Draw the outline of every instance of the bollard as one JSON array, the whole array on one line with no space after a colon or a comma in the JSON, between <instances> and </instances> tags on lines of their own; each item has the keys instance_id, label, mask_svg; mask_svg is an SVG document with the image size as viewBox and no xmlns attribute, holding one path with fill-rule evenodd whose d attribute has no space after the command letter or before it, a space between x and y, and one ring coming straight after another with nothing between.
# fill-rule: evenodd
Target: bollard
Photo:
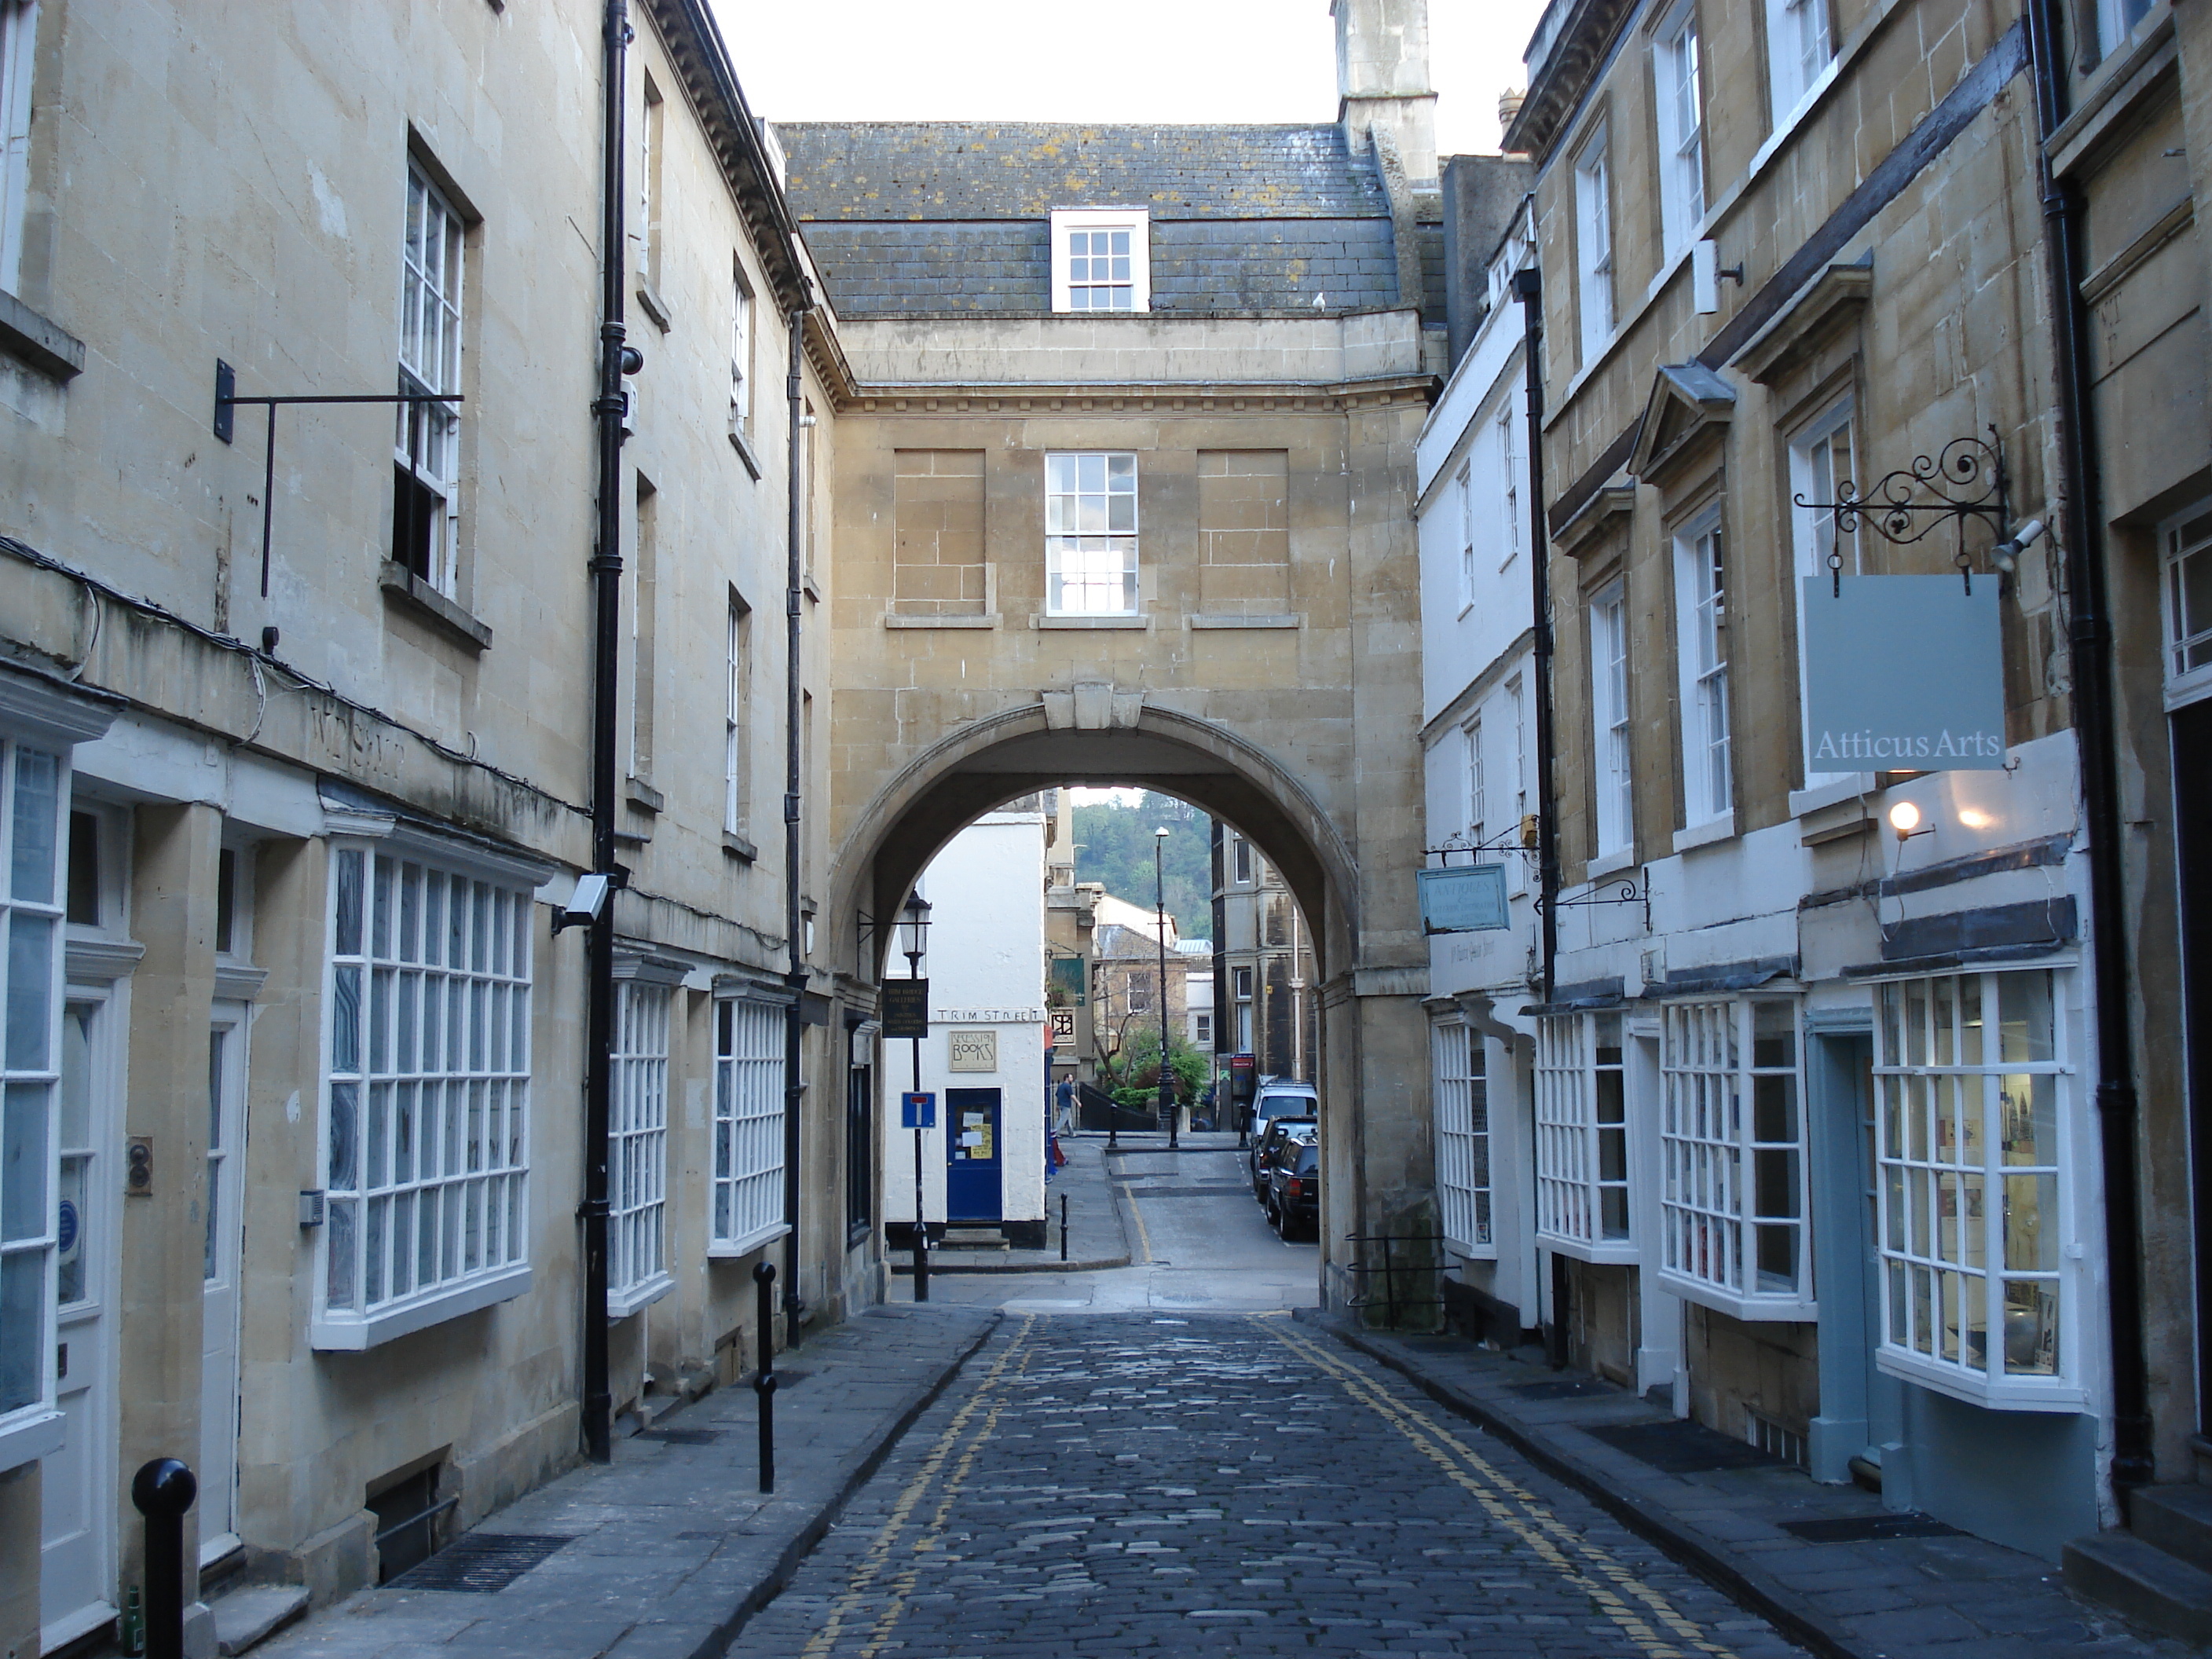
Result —
<instances>
[{"instance_id":1,"label":"bollard","mask_svg":"<svg viewBox=\"0 0 2212 1659\"><path fill-rule=\"evenodd\" d=\"M143 1652L147 1659L183 1659L184 1570L183 1517L197 1497L197 1480L188 1466L176 1458L160 1458L146 1462L136 1474L131 1486L132 1502L144 1517L145 1636Z\"/></svg>"},{"instance_id":2,"label":"bollard","mask_svg":"<svg viewBox=\"0 0 2212 1659\"><path fill-rule=\"evenodd\" d=\"M1068 1249L1068 1195L1063 1192L1060 1196L1060 1259L1064 1262L1069 1259Z\"/></svg>"},{"instance_id":3,"label":"bollard","mask_svg":"<svg viewBox=\"0 0 2212 1659\"><path fill-rule=\"evenodd\" d=\"M754 1382L757 1399L759 1492L772 1494L775 1489L774 1431L774 1398L777 1385L774 1370L774 1283L777 1271L773 1264L765 1261L756 1264L752 1273L757 1286L760 1364Z\"/></svg>"}]
</instances>

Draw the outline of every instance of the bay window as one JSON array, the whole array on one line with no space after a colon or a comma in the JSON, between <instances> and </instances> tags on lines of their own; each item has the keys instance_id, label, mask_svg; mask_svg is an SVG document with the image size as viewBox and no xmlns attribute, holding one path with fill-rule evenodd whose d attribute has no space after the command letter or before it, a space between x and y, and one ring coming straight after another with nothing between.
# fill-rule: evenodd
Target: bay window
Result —
<instances>
[{"instance_id":1,"label":"bay window","mask_svg":"<svg viewBox=\"0 0 2212 1659\"><path fill-rule=\"evenodd\" d=\"M711 1208L710 1255L733 1256L747 1254L785 1231L783 1180L786 1106L785 1030L787 1012L781 1004L735 998L717 1000Z\"/></svg>"},{"instance_id":2,"label":"bay window","mask_svg":"<svg viewBox=\"0 0 2212 1659\"><path fill-rule=\"evenodd\" d=\"M1875 1074L1882 1333L1878 1360L1883 1370L1987 1405L2042 1410L2080 1402L2080 1388L2069 1379L2070 1325L2061 1319L2066 1296L2063 1246L2070 1236L2066 1147L2072 1081L2052 973L2041 970L1949 975L1887 983L1880 987Z\"/></svg>"},{"instance_id":3,"label":"bay window","mask_svg":"<svg viewBox=\"0 0 2212 1659\"><path fill-rule=\"evenodd\" d=\"M1485 1041L1462 1018L1437 1023L1432 1029L1437 1182L1443 1234L1455 1247L1471 1255L1493 1255Z\"/></svg>"},{"instance_id":4,"label":"bay window","mask_svg":"<svg viewBox=\"0 0 2212 1659\"><path fill-rule=\"evenodd\" d=\"M611 1197L607 1310L610 1318L622 1318L658 1297L671 1284L665 1243L667 1109L671 988L629 978L618 983L611 1066L609 1189Z\"/></svg>"},{"instance_id":5,"label":"bay window","mask_svg":"<svg viewBox=\"0 0 2212 1659\"><path fill-rule=\"evenodd\" d=\"M1586 1261L1633 1261L1622 1023L1618 1012L1539 1017L1534 1081L1535 1158L1539 1237L1549 1247Z\"/></svg>"},{"instance_id":6,"label":"bay window","mask_svg":"<svg viewBox=\"0 0 2212 1659\"><path fill-rule=\"evenodd\" d=\"M331 849L326 1005L329 1009L323 1158L328 1198L319 1312L312 1335L316 1348L360 1348L520 1293L527 1288L532 903L531 890L421 855L337 842Z\"/></svg>"},{"instance_id":7,"label":"bay window","mask_svg":"<svg viewBox=\"0 0 2212 1659\"><path fill-rule=\"evenodd\" d=\"M64 897L60 851L70 774L66 749L0 738L0 840L5 843L5 884L0 886L0 929L6 939L0 958L0 1469L13 1468L58 1448L64 1437L55 1397L53 1309L56 1304L59 1212L58 1200Z\"/></svg>"},{"instance_id":8,"label":"bay window","mask_svg":"<svg viewBox=\"0 0 2212 1659\"><path fill-rule=\"evenodd\" d=\"M1732 999L1668 1005L1664 1011L1662 1053L1662 1280L1674 1293L1741 1318L1806 1319L1813 1307L1806 1238L1807 1182L1797 1007L1794 1000Z\"/></svg>"}]
</instances>

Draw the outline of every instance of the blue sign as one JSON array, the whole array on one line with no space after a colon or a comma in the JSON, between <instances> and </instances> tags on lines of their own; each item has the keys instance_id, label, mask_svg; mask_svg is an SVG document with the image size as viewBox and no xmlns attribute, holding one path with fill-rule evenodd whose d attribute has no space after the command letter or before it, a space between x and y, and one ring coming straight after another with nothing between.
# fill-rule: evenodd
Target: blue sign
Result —
<instances>
[{"instance_id":1,"label":"blue sign","mask_svg":"<svg viewBox=\"0 0 2212 1659\"><path fill-rule=\"evenodd\" d=\"M69 1257L76 1250L80 1233L80 1219L77 1207L72 1200L65 1198L59 1202L58 1246L59 1255Z\"/></svg>"},{"instance_id":2,"label":"blue sign","mask_svg":"<svg viewBox=\"0 0 2212 1659\"><path fill-rule=\"evenodd\" d=\"M1971 593L1956 574L1805 578L1802 583L1806 770L1816 774L1894 770L2002 769L2007 762L2002 630L1997 578L1984 575Z\"/></svg>"},{"instance_id":3,"label":"blue sign","mask_svg":"<svg viewBox=\"0 0 2212 1659\"><path fill-rule=\"evenodd\" d=\"M1425 934L1501 930L1510 927L1504 865L1492 862L1418 872L1417 883Z\"/></svg>"},{"instance_id":4,"label":"blue sign","mask_svg":"<svg viewBox=\"0 0 2212 1659\"><path fill-rule=\"evenodd\" d=\"M903 1092L901 1097L902 1113L901 1127L909 1129L925 1129L936 1127L936 1095L933 1092Z\"/></svg>"}]
</instances>

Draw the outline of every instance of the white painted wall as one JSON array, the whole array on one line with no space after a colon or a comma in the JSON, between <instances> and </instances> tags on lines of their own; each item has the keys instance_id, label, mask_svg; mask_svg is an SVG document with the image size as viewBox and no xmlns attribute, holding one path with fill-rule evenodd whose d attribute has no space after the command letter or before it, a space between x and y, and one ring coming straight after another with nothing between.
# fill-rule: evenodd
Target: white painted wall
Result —
<instances>
[{"instance_id":1,"label":"white painted wall","mask_svg":"<svg viewBox=\"0 0 2212 1659\"><path fill-rule=\"evenodd\" d=\"M931 982L932 1030L921 1045L922 1088L939 1095L939 1127L923 1135L924 1213L930 1222L945 1218L946 1089L993 1087L1000 1091L1002 1216L1008 1221L1042 1219L1045 1215L1044 950L1046 817L1036 811L988 813L957 836L925 870L918 889L933 907L924 971ZM913 1220L915 1133L900 1128L900 1095L912 1087L912 1042L889 1039L882 1044L884 1215L890 1221ZM951 1031L989 1028L997 1036L998 1071L951 1073L947 1065Z\"/></svg>"}]
</instances>

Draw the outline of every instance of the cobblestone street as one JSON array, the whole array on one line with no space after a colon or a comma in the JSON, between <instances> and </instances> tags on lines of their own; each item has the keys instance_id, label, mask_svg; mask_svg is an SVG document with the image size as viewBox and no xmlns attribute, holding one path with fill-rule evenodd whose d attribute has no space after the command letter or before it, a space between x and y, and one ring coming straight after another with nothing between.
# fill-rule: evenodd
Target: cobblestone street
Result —
<instances>
[{"instance_id":1,"label":"cobblestone street","mask_svg":"<svg viewBox=\"0 0 2212 1659\"><path fill-rule=\"evenodd\" d=\"M1422 1398L1395 1375L1275 1316L1013 1316L905 1439L783 1594L745 1627L737 1645L744 1653L817 1659L895 1653L912 1658L1198 1651L1498 1656L1781 1656L1798 1650L1569 1491Z\"/></svg>"}]
</instances>

